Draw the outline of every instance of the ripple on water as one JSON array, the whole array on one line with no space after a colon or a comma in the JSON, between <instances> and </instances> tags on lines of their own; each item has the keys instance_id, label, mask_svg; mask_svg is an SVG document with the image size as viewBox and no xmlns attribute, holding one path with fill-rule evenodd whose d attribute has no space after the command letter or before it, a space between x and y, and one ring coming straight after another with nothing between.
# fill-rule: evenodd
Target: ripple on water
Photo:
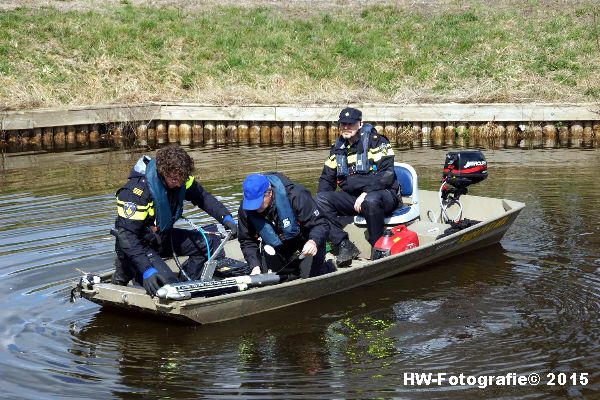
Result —
<instances>
[{"instance_id":1,"label":"ripple on water","mask_svg":"<svg viewBox=\"0 0 600 400\"><path fill-rule=\"evenodd\" d=\"M302 305L212 327L189 327L111 312L84 301L68 303L69 282L79 276L75 268L101 272L113 263L113 240L107 232L114 221L114 193L141 152L112 152L37 156L30 166L12 166L0 175L0 334L0 368L3 372L3 392L10 398L66 397L82 392L87 398L144 397L198 398L202 397L369 398L464 398L469 397L528 398L588 396L587 388L579 387L557 392L544 388L489 388L477 391L449 386L412 387L403 384L404 372L437 372L498 375L512 372L587 371L596 382L600 379L599 268L600 227L588 211L600 209L597 180L598 160L597 153L577 166L567 154L501 150L485 152L490 164L490 178L472 188L472 193L525 201L528 205L499 246L457 257L424 269ZM200 182L236 213L241 195L241 180L247 173L279 170L313 190L329 149L299 146L280 148L249 147L191 149ZM424 188L438 188L445 149L397 150L397 158L415 164ZM195 223L211 223L211 217L188 205L184 212ZM32 188L30 176L39 177Z\"/></svg>"}]
</instances>

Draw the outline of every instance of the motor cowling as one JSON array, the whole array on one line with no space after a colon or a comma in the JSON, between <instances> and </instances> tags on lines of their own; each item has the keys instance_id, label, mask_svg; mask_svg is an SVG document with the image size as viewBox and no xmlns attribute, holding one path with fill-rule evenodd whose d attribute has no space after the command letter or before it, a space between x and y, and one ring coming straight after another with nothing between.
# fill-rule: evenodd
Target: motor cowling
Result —
<instances>
[{"instance_id":1,"label":"motor cowling","mask_svg":"<svg viewBox=\"0 0 600 400\"><path fill-rule=\"evenodd\" d=\"M443 180L449 184L457 188L465 188L470 185L480 182L488 177L487 162L482 152L477 150L467 150L463 151L447 152L443 172Z\"/></svg>"},{"instance_id":2,"label":"motor cowling","mask_svg":"<svg viewBox=\"0 0 600 400\"><path fill-rule=\"evenodd\" d=\"M400 225L385 229L384 233L376 242L373 249L372 259L375 260L400 253L402 252L419 246L419 241L417 233L410 230L404 225Z\"/></svg>"}]
</instances>

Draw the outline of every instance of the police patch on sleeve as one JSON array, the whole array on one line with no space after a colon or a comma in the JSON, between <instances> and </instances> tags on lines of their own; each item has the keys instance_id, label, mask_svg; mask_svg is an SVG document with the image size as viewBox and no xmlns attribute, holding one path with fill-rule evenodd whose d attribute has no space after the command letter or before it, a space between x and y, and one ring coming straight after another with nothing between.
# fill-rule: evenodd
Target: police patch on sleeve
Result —
<instances>
[{"instance_id":1,"label":"police patch on sleeve","mask_svg":"<svg viewBox=\"0 0 600 400\"><path fill-rule=\"evenodd\" d=\"M134 215L137 210L137 206L135 203L131 202L125 202L123 205L123 211L126 218L130 218Z\"/></svg>"}]
</instances>

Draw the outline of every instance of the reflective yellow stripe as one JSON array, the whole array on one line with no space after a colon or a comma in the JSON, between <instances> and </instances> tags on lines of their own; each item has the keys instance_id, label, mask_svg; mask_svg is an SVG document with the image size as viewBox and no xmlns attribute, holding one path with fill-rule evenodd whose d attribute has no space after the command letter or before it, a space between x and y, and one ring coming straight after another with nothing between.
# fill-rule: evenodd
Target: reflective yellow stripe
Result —
<instances>
[{"instance_id":1,"label":"reflective yellow stripe","mask_svg":"<svg viewBox=\"0 0 600 400\"><path fill-rule=\"evenodd\" d=\"M325 165L326 166L330 168L335 169L337 168L336 158L335 155L332 155L326 160Z\"/></svg>"},{"instance_id":2,"label":"reflective yellow stripe","mask_svg":"<svg viewBox=\"0 0 600 400\"><path fill-rule=\"evenodd\" d=\"M384 157L389 156L393 156L394 154L393 150L389 144L387 144L382 147L378 147L374 149L369 149L368 156L369 160L372 160L375 164L379 161Z\"/></svg>"},{"instance_id":3,"label":"reflective yellow stripe","mask_svg":"<svg viewBox=\"0 0 600 400\"><path fill-rule=\"evenodd\" d=\"M117 199L117 212L118 216L126 219L135 220L139 220L144 221L149 215L154 217L154 212L153 203L151 202L144 206L140 206L136 204L136 210L133 214L129 215L126 214L124 208L124 204L129 202L124 202Z\"/></svg>"},{"instance_id":4,"label":"reflective yellow stripe","mask_svg":"<svg viewBox=\"0 0 600 400\"><path fill-rule=\"evenodd\" d=\"M135 220L140 220L142 221L146 219L148 215L147 211L142 212L138 211L136 211L133 215L129 216L126 215L122 207L117 207L118 216L126 219Z\"/></svg>"},{"instance_id":5,"label":"reflective yellow stripe","mask_svg":"<svg viewBox=\"0 0 600 400\"><path fill-rule=\"evenodd\" d=\"M194 176L189 176L189 177L185 184L186 190L190 188L194 181Z\"/></svg>"},{"instance_id":6,"label":"reflective yellow stripe","mask_svg":"<svg viewBox=\"0 0 600 400\"><path fill-rule=\"evenodd\" d=\"M385 144L385 145L374 148L369 148L367 156L370 163L375 164L385 157L394 155L393 149L389 143ZM333 169L337 169L337 164L335 155L331 155L325 162L325 166ZM355 153L347 156L347 162L349 167L355 165L357 160L357 154Z\"/></svg>"},{"instance_id":7,"label":"reflective yellow stripe","mask_svg":"<svg viewBox=\"0 0 600 400\"><path fill-rule=\"evenodd\" d=\"M148 210L149 208L153 207L153 203L151 202L146 205L147 206L143 206L136 204L136 206L137 210L144 211ZM121 207L123 207L123 205L127 202L122 201L117 199L117 205Z\"/></svg>"}]
</instances>

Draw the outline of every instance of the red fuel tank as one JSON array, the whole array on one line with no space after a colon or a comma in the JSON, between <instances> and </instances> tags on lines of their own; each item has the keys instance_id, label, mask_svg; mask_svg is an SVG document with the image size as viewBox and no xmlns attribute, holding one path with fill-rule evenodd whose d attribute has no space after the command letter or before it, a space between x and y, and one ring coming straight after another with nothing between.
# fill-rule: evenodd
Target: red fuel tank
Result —
<instances>
[{"instance_id":1,"label":"red fuel tank","mask_svg":"<svg viewBox=\"0 0 600 400\"><path fill-rule=\"evenodd\" d=\"M384 231L383 235L377 240L373 249L372 259L374 260L403 252L404 251L419 246L419 241L416 232L410 230L404 225L399 225L394 227L388 228Z\"/></svg>"}]
</instances>

